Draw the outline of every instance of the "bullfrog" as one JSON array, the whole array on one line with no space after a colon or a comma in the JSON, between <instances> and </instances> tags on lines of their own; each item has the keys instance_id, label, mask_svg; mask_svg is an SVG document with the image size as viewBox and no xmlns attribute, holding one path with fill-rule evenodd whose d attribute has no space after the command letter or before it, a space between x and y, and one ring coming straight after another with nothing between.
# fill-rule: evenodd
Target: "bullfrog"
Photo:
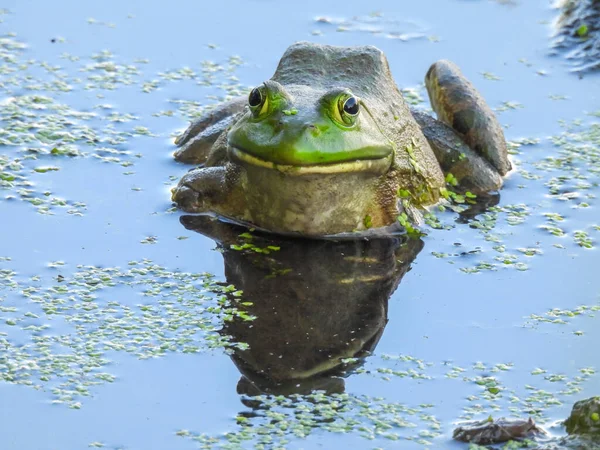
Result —
<instances>
[{"instance_id":1,"label":"bullfrog","mask_svg":"<svg viewBox=\"0 0 600 450\"><path fill-rule=\"evenodd\" d=\"M496 118L479 93L454 64L448 61L438 61L428 70L425 81L436 119L410 109L393 79L385 54L374 46L341 47L302 42L290 46L283 55L273 76L244 97L236 98L219 106L193 123L176 141L175 159L201 166L186 173L172 192L172 200L184 211L196 213L210 213L276 233L322 236L384 228L396 223L399 217L407 223L420 223L422 210L447 195L445 178L450 172L459 189L469 190L475 194L500 189L505 174L511 169L502 129Z\"/></svg>"}]
</instances>

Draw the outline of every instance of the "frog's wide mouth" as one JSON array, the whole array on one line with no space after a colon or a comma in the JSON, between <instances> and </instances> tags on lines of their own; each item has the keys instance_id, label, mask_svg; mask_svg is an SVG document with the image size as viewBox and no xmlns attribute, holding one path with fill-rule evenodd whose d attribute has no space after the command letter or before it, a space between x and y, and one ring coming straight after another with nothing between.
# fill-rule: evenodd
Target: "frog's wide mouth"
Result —
<instances>
[{"instance_id":1,"label":"frog's wide mouth","mask_svg":"<svg viewBox=\"0 0 600 450\"><path fill-rule=\"evenodd\" d=\"M250 165L279 171L286 174L299 176L303 175L318 174L355 173L359 172L377 174L382 174L388 171L391 165L393 154L389 154L383 157L368 159L357 159L346 161L323 163L319 164L301 165L281 164L266 160L256 156L238 147L230 145L229 150L230 156L237 161Z\"/></svg>"}]
</instances>

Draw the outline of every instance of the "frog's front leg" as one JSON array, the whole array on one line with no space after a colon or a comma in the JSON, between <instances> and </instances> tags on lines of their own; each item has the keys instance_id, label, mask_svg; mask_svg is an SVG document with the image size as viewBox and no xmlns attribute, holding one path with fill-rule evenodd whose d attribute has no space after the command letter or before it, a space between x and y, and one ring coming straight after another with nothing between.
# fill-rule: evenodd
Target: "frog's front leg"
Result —
<instances>
[{"instance_id":1,"label":"frog's front leg","mask_svg":"<svg viewBox=\"0 0 600 450\"><path fill-rule=\"evenodd\" d=\"M224 134L233 123L235 118L244 108L247 103L246 97L242 96L220 105L216 107L207 114L201 117L190 125L183 134L176 139L175 144L179 147L174 154L175 159L184 163L197 164L203 164L209 159L221 159L219 158L209 158L212 151L222 146L218 145L214 149L215 143L219 144L219 141L225 139Z\"/></svg>"},{"instance_id":2,"label":"frog's front leg","mask_svg":"<svg viewBox=\"0 0 600 450\"><path fill-rule=\"evenodd\" d=\"M440 121L451 127L473 152L463 152L469 160L481 158L500 176L506 175L511 169L506 143L502 129L496 117L483 98L475 88L462 74L460 70L456 65L449 61L442 60L433 64L427 73L425 81L432 107ZM473 170L480 170L481 163L474 163ZM489 177L494 185L493 177Z\"/></svg>"},{"instance_id":3,"label":"frog's front leg","mask_svg":"<svg viewBox=\"0 0 600 450\"><path fill-rule=\"evenodd\" d=\"M213 212L220 215L245 219L245 203L242 186L242 176L238 167L228 163L223 166L213 167L205 167L193 169L183 176L176 187L172 189L172 201L185 211L195 213Z\"/></svg>"}]
</instances>

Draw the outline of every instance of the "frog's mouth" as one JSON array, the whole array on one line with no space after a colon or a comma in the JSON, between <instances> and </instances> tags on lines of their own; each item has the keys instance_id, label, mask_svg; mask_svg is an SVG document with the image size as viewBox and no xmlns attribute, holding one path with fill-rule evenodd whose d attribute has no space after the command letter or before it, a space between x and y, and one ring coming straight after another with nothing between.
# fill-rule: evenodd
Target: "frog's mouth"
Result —
<instances>
[{"instance_id":1,"label":"frog's mouth","mask_svg":"<svg viewBox=\"0 0 600 450\"><path fill-rule=\"evenodd\" d=\"M384 157L369 159L358 159L342 162L305 165L293 165L277 163L260 158L238 147L229 145L229 153L232 158L237 161L249 165L261 167L278 171L285 174L297 176L317 174L330 174L353 173L361 172L364 173L381 174L385 173L390 169L393 157L392 153Z\"/></svg>"}]
</instances>

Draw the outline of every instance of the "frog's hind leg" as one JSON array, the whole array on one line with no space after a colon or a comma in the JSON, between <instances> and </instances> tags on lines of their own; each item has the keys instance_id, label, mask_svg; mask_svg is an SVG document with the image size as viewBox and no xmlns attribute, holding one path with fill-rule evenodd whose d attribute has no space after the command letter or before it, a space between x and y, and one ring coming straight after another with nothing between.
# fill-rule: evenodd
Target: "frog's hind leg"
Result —
<instances>
[{"instance_id":1,"label":"frog's hind leg","mask_svg":"<svg viewBox=\"0 0 600 450\"><path fill-rule=\"evenodd\" d=\"M452 128L473 151L485 159L500 176L506 175L511 169L506 143L502 129L496 117L483 98L475 88L462 74L459 68L450 61L441 60L433 64L428 71L425 80L431 104L439 120Z\"/></svg>"},{"instance_id":2,"label":"frog's hind leg","mask_svg":"<svg viewBox=\"0 0 600 450\"><path fill-rule=\"evenodd\" d=\"M445 174L451 173L458 182L462 190L478 194L500 189L503 183L503 179L495 168L485 159L468 146L455 130L425 113L413 110L412 114L429 143L442 169Z\"/></svg>"},{"instance_id":3,"label":"frog's hind leg","mask_svg":"<svg viewBox=\"0 0 600 450\"><path fill-rule=\"evenodd\" d=\"M246 97L237 97L231 101L221 104L191 124L184 133L176 139L175 144L179 147L174 154L175 159L182 162L193 164L202 164L213 158L209 158L214 145L224 133L228 130L235 120L236 115L242 111L247 103Z\"/></svg>"}]
</instances>

